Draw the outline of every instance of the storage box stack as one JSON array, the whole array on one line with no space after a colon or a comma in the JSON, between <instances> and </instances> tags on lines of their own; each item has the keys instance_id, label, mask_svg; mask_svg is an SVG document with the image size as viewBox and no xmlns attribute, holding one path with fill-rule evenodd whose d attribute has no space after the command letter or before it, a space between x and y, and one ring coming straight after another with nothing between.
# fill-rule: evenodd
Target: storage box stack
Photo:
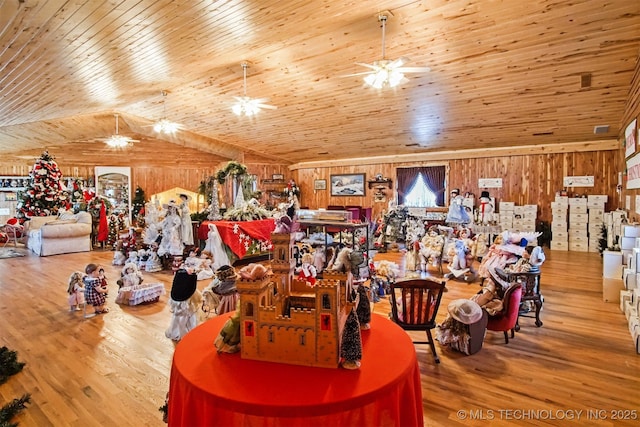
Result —
<instances>
[{"instance_id":1,"label":"storage box stack","mask_svg":"<svg viewBox=\"0 0 640 427\"><path fill-rule=\"evenodd\" d=\"M552 234L551 247L552 250L562 250L566 251L569 249L568 244L568 225L567 221L568 203L568 197L564 196L556 196L555 201L551 203L552 216L551 229Z\"/></svg>"},{"instance_id":2,"label":"storage box stack","mask_svg":"<svg viewBox=\"0 0 640 427\"><path fill-rule=\"evenodd\" d=\"M622 228L622 224L627 223L627 218L626 211L619 209L615 211L605 212L604 217L604 222L607 229L607 247L613 247L615 242L620 243L620 237L624 235Z\"/></svg>"},{"instance_id":3,"label":"storage box stack","mask_svg":"<svg viewBox=\"0 0 640 427\"><path fill-rule=\"evenodd\" d=\"M640 225L628 224L623 224L621 227L622 233L620 237L620 246L622 250L623 256L623 263L629 267L631 267L628 262L629 259L633 258L634 250L636 246L636 239L640 237Z\"/></svg>"},{"instance_id":4,"label":"storage box stack","mask_svg":"<svg viewBox=\"0 0 640 427\"><path fill-rule=\"evenodd\" d=\"M512 230L515 232L535 232L536 221L537 215L537 205L525 205L523 206L514 206L514 216Z\"/></svg>"},{"instance_id":5,"label":"storage box stack","mask_svg":"<svg viewBox=\"0 0 640 427\"><path fill-rule=\"evenodd\" d=\"M513 227L514 212L515 204L514 202L500 202L499 207L499 222L503 230L511 230Z\"/></svg>"},{"instance_id":6,"label":"storage box stack","mask_svg":"<svg viewBox=\"0 0 640 427\"><path fill-rule=\"evenodd\" d=\"M602 236L602 228L604 224L604 215L605 207L608 197L607 195L587 195L588 221L589 249L590 252L599 252L600 243L600 239Z\"/></svg>"},{"instance_id":7,"label":"storage box stack","mask_svg":"<svg viewBox=\"0 0 640 427\"><path fill-rule=\"evenodd\" d=\"M640 354L640 290L637 285L634 287L626 287L626 289L620 291L620 310L624 313L628 323L628 327L637 353Z\"/></svg>"},{"instance_id":8,"label":"storage box stack","mask_svg":"<svg viewBox=\"0 0 640 427\"><path fill-rule=\"evenodd\" d=\"M569 198L569 250L573 251L588 252L588 221L587 198Z\"/></svg>"}]
</instances>

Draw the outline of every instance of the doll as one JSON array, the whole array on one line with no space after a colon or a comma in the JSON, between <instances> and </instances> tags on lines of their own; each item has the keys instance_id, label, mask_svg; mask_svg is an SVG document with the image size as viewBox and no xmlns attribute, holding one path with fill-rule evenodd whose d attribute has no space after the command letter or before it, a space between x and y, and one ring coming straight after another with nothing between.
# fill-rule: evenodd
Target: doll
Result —
<instances>
[{"instance_id":1,"label":"doll","mask_svg":"<svg viewBox=\"0 0 640 427\"><path fill-rule=\"evenodd\" d=\"M149 257L149 250L142 249L138 249L138 269L141 271L146 271L146 263Z\"/></svg>"},{"instance_id":2,"label":"doll","mask_svg":"<svg viewBox=\"0 0 640 427\"><path fill-rule=\"evenodd\" d=\"M142 273L137 269L137 264L133 263L126 263L122 270L122 277L121 279L122 287L131 287L136 286L142 283L143 279Z\"/></svg>"},{"instance_id":3,"label":"doll","mask_svg":"<svg viewBox=\"0 0 640 427\"><path fill-rule=\"evenodd\" d=\"M468 224L470 221L470 217L462 203L464 199L462 195L460 195L460 189L453 189L450 194L450 201L449 210L446 219L446 223L453 223Z\"/></svg>"},{"instance_id":4,"label":"doll","mask_svg":"<svg viewBox=\"0 0 640 427\"><path fill-rule=\"evenodd\" d=\"M267 268L263 265L259 263L251 263L241 268L238 273L241 279L250 280L256 280L264 278L267 274Z\"/></svg>"},{"instance_id":5,"label":"doll","mask_svg":"<svg viewBox=\"0 0 640 427\"><path fill-rule=\"evenodd\" d=\"M298 280L306 282L310 286L314 286L316 281L317 272L316 268L313 263L313 255L309 253L304 253L302 256L302 263L300 267L295 270L298 274Z\"/></svg>"},{"instance_id":6,"label":"doll","mask_svg":"<svg viewBox=\"0 0 640 427\"><path fill-rule=\"evenodd\" d=\"M431 226L428 231L428 232L421 240L419 244L420 249L418 253L420 260L420 269L425 272L430 259L435 267L437 266L438 260L441 257L445 241L443 236L439 234L436 226Z\"/></svg>"},{"instance_id":7,"label":"doll","mask_svg":"<svg viewBox=\"0 0 640 427\"><path fill-rule=\"evenodd\" d=\"M162 236L157 254L161 257L166 255L179 256L183 255L183 246L180 234L182 223L175 201L171 200L167 206L166 204L166 214L164 219L162 222Z\"/></svg>"},{"instance_id":8,"label":"doll","mask_svg":"<svg viewBox=\"0 0 640 427\"><path fill-rule=\"evenodd\" d=\"M160 259L157 253L158 245L154 242L148 250L148 256L147 260L145 264L145 272L157 272L162 270L162 264Z\"/></svg>"},{"instance_id":9,"label":"doll","mask_svg":"<svg viewBox=\"0 0 640 427\"><path fill-rule=\"evenodd\" d=\"M211 279L214 277L213 264L212 254L208 251L204 250L200 255L200 268L197 274L198 281Z\"/></svg>"},{"instance_id":10,"label":"doll","mask_svg":"<svg viewBox=\"0 0 640 427\"><path fill-rule=\"evenodd\" d=\"M98 271L98 276L100 280L100 285L99 285L104 291L104 296L108 298L108 285L107 280L105 274L104 268L100 267Z\"/></svg>"},{"instance_id":11,"label":"doll","mask_svg":"<svg viewBox=\"0 0 640 427\"><path fill-rule=\"evenodd\" d=\"M470 249L465 245L463 240L459 239L455 241L452 254L451 252L452 260L448 267L451 272L444 276L449 277L453 276L456 278L464 277L465 281L469 279L470 273L475 274L471 267L472 260L469 259Z\"/></svg>"},{"instance_id":12,"label":"doll","mask_svg":"<svg viewBox=\"0 0 640 427\"><path fill-rule=\"evenodd\" d=\"M234 353L239 351L240 341L241 341L240 332L240 304L237 304L235 312L225 323L219 334L214 341L214 345L219 353Z\"/></svg>"},{"instance_id":13,"label":"doll","mask_svg":"<svg viewBox=\"0 0 640 427\"><path fill-rule=\"evenodd\" d=\"M212 269L217 269L225 265L232 264L224 248L224 245L221 237L215 224L209 222L208 227L209 229L207 242L206 243L205 250L212 255Z\"/></svg>"},{"instance_id":14,"label":"doll","mask_svg":"<svg viewBox=\"0 0 640 427\"><path fill-rule=\"evenodd\" d=\"M77 311L81 311L80 305L83 305L85 303L84 292L83 277L83 273L79 271L75 271L70 275L67 293L69 294L68 300L70 312Z\"/></svg>"},{"instance_id":15,"label":"doll","mask_svg":"<svg viewBox=\"0 0 640 427\"><path fill-rule=\"evenodd\" d=\"M324 247L323 246L319 246L314 249L313 254L313 265L315 268L317 273L321 273L324 268L324 266L326 262L326 252Z\"/></svg>"},{"instance_id":16,"label":"doll","mask_svg":"<svg viewBox=\"0 0 640 427\"><path fill-rule=\"evenodd\" d=\"M182 193L179 194L180 202L178 209L178 213L180 217L181 221L181 226L180 233L182 244L186 246L190 246L194 244L193 229L189 205L189 200L190 202L192 196Z\"/></svg>"},{"instance_id":17,"label":"doll","mask_svg":"<svg viewBox=\"0 0 640 427\"><path fill-rule=\"evenodd\" d=\"M236 282L238 275L233 267L229 265L224 265L216 270L214 279L208 287L210 291L216 294L220 297L220 303L218 307L218 314L234 311L238 300L238 294L236 286Z\"/></svg>"},{"instance_id":18,"label":"doll","mask_svg":"<svg viewBox=\"0 0 640 427\"><path fill-rule=\"evenodd\" d=\"M202 302L202 295L197 289L197 276L181 269L177 271L173 279L169 303L170 310L172 314L170 324L165 332L165 336L175 341L181 340L184 335L197 326L198 319L197 314L199 308Z\"/></svg>"}]
</instances>

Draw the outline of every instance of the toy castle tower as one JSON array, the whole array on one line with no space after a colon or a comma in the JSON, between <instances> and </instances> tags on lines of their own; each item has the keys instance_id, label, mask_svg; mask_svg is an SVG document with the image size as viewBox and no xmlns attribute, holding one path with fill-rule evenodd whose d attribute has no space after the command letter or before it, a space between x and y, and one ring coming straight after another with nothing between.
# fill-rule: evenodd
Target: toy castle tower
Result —
<instances>
[{"instance_id":1,"label":"toy castle tower","mask_svg":"<svg viewBox=\"0 0 640 427\"><path fill-rule=\"evenodd\" d=\"M236 284L240 299L240 314L241 354L243 358L301 365L335 368L339 366L341 338L347 316L355 303L347 302L346 293L347 275L342 273L327 274L312 287L294 278L295 261L292 256L294 241L289 233L272 233L274 256L272 263L273 276L257 280L238 280Z\"/></svg>"}]
</instances>

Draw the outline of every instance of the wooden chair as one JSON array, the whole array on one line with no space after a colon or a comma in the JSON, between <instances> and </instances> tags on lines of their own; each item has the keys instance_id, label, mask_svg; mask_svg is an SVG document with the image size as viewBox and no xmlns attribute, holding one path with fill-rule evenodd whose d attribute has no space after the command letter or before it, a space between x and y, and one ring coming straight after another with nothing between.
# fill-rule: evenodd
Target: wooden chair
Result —
<instances>
[{"instance_id":1,"label":"wooden chair","mask_svg":"<svg viewBox=\"0 0 640 427\"><path fill-rule=\"evenodd\" d=\"M436 363L440 363L435 347L431 332L436 326L436 317L445 287L446 281L428 277L423 279L410 279L390 283L391 303L391 320L396 323L403 329L409 331L425 331L428 341L412 341L416 344L429 344Z\"/></svg>"},{"instance_id":2,"label":"wooden chair","mask_svg":"<svg viewBox=\"0 0 640 427\"><path fill-rule=\"evenodd\" d=\"M487 330L496 331L504 331L505 343L508 344L509 340L508 332L511 331L511 338L515 338L515 333L518 317L520 302L522 294L522 285L519 283L513 283L506 289L503 299L503 311L494 316L490 316L487 325Z\"/></svg>"},{"instance_id":3,"label":"wooden chair","mask_svg":"<svg viewBox=\"0 0 640 427\"><path fill-rule=\"evenodd\" d=\"M5 240L3 238L2 247L8 246L7 245L12 242L14 247L17 247L18 238L22 237L22 227L10 224L5 224L0 227L0 231L5 235Z\"/></svg>"},{"instance_id":4,"label":"wooden chair","mask_svg":"<svg viewBox=\"0 0 640 427\"><path fill-rule=\"evenodd\" d=\"M523 286L523 290L521 299L521 303L527 301L533 301L535 308L535 324L538 328L544 324L540 319L540 313L543 303L543 299L540 290L540 272L527 272L525 273L509 273L508 278L510 283L519 283ZM532 317L531 315L523 314L519 311L519 317ZM519 331L520 327L518 319L515 330Z\"/></svg>"}]
</instances>

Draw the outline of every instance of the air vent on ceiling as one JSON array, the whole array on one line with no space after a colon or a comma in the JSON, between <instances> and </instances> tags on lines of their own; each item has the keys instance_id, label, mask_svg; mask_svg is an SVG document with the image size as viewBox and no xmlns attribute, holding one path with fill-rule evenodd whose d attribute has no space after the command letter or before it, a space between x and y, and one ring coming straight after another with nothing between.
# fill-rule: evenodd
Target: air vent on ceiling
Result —
<instances>
[{"instance_id":1,"label":"air vent on ceiling","mask_svg":"<svg viewBox=\"0 0 640 427\"><path fill-rule=\"evenodd\" d=\"M592 75L589 73L584 73L586 74L581 74L580 79L580 85L581 89L588 88L592 87L591 86L591 81Z\"/></svg>"},{"instance_id":2,"label":"air vent on ceiling","mask_svg":"<svg viewBox=\"0 0 640 427\"><path fill-rule=\"evenodd\" d=\"M599 126L595 126L594 129L594 134L604 134L609 132L609 125L601 125Z\"/></svg>"}]
</instances>

